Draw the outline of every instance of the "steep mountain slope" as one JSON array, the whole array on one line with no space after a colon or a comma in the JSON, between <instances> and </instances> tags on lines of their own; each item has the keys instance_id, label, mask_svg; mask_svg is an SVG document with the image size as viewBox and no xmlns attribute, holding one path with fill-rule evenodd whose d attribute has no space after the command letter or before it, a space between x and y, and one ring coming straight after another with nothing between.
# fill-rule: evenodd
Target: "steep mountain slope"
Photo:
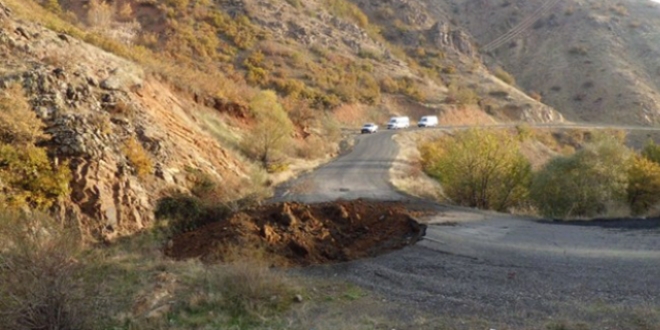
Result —
<instances>
[{"instance_id":1,"label":"steep mountain slope","mask_svg":"<svg viewBox=\"0 0 660 330\"><path fill-rule=\"evenodd\" d=\"M142 67L66 35L59 34L35 24L16 19L11 10L0 3L0 51L3 55L0 61L0 87L5 87L17 83L23 87L30 103L40 119L44 121L49 139L43 142L54 162L69 162L72 175L70 196L54 207L61 220L76 223L92 237L107 238L140 230L153 222L153 207L162 190L168 187L186 187L188 179L187 169L200 170L227 184L227 189L237 189L238 185L230 183L248 179L249 166L205 131L191 110L202 108L174 92L167 85L145 74ZM130 158L138 152L146 153L153 161L153 166L147 166L145 175L138 175L141 170Z\"/></svg>"},{"instance_id":2,"label":"steep mountain slope","mask_svg":"<svg viewBox=\"0 0 660 330\"><path fill-rule=\"evenodd\" d=\"M341 109L343 105L360 105L361 112L370 113L363 119L382 120L395 113L417 116L434 112L440 115L461 108L471 108L499 120L554 121L562 118L552 109L501 83L485 70L469 36L453 26L429 17L414 19L409 23L419 31L407 31L388 15L420 15L414 1L395 1L374 6L356 1L359 7L347 0L322 0L306 1L284 0L206 1L150 1L122 0L105 9L82 0L61 1L62 8L72 11L77 21L110 37L123 36L123 42L139 45L204 71L219 69L240 84L276 90L284 98L303 102L316 110L324 111ZM249 99L249 95L239 91L234 97ZM404 34L401 38L391 36L396 29ZM130 8L124 18L120 20L122 8ZM99 15L109 15L109 19L98 19ZM402 10L398 8L403 4L412 4ZM488 96L494 90L499 97ZM418 44L422 37L427 41Z\"/></svg>"},{"instance_id":3,"label":"steep mountain slope","mask_svg":"<svg viewBox=\"0 0 660 330\"><path fill-rule=\"evenodd\" d=\"M582 0L548 1L537 0L527 1L465 1L461 0L445 1L427 0L428 5L444 13L452 13L459 25L466 28L491 55L485 57L490 66L501 65L513 74L523 89L540 93L546 103L553 106L571 120L613 123L657 124L660 119L660 73L660 7L651 1L588 1Z\"/></svg>"},{"instance_id":4,"label":"steep mountain slope","mask_svg":"<svg viewBox=\"0 0 660 330\"><path fill-rule=\"evenodd\" d=\"M516 88L505 74L493 75L484 65L471 37L446 15L437 15L422 2L408 0L376 1L319 0L309 1L283 0L118 0L111 2L73 0L63 1L1 0L0 15L0 97L19 86L33 112L44 122L46 137L34 146L45 149L53 167L65 167L72 173L66 195L50 209L60 220L74 223L91 238L106 239L138 231L152 223L158 199L178 191L219 189L210 193L214 203L245 197L272 180L264 172L285 168L289 160L299 158L320 158L333 153L340 125L351 127L366 120L383 121L393 114L421 115L438 114L443 123L465 124L504 121L552 122L564 120L558 112ZM274 157L254 154L262 122L274 111L283 114L278 119L291 123L290 141L279 147ZM0 178L0 197L9 196L12 187ZM11 177L12 172L0 164L0 174ZM275 90L277 95L262 92L267 89Z\"/></svg>"}]
</instances>

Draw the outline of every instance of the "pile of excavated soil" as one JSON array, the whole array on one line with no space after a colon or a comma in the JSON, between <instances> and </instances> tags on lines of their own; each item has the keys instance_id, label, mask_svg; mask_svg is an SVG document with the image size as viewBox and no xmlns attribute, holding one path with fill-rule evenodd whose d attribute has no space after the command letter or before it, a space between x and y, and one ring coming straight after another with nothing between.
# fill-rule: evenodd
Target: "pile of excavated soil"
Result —
<instances>
[{"instance_id":1,"label":"pile of excavated soil","mask_svg":"<svg viewBox=\"0 0 660 330\"><path fill-rule=\"evenodd\" d=\"M312 204L286 203L272 204L253 209L232 214L228 218L180 235L172 239L166 250L167 255L176 259L199 258L208 262L227 260L227 254L242 248L262 248L285 265L307 265L340 262L373 256L415 243L424 235L426 226L419 223L408 214L403 204L394 202L374 202L357 200Z\"/></svg>"}]
</instances>

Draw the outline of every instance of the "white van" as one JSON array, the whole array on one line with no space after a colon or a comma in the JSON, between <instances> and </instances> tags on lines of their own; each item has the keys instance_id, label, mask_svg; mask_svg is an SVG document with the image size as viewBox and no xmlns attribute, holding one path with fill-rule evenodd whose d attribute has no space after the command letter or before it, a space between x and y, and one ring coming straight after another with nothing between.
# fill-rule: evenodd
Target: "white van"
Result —
<instances>
[{"instance_id":1,"label":"white van","mask_svg":"<svg viewBox=\"0 0 660 330\"><path fill-rule=\"evenodd\" d=\"M397 117L392 117L388 123L387 126L388 129L397 129L408 128L410 124L409 118L406 116L395 116Z\"/></svg>"},{"instance_id":2,"label":"white van","mask_svg":"<svg viewBox=\"0 0 660 330\"><path fill-rule=\"evenodd\" d=\"M434 127L438 125L438 120L437 116L425 116L421 117L418 123L418 127Z\"/></svg>"}]
</instances>

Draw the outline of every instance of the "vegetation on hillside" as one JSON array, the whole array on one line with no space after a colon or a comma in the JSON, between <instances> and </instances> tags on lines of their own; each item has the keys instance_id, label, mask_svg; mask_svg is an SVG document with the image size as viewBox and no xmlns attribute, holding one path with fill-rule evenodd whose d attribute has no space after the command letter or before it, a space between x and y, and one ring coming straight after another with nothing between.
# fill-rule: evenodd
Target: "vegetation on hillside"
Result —
<instances>
[{"instance_id":1,"label":"vegetation on hillside","mask_svg":"<svg viewBox=\"0 0 660 330\"><path fill-rule=\"evenodd\" d=\"M0 215L0 297L0 321L4 328L20 330L37 329L187 329L210 325L224 329L242 329L263 326L270 327L278 325L287 311L291 309L296 294L304 293L303 288L276 270L269 269L256 251L236 251L234 261L220 266L205 266L200 263L176 263L161 258L158 245L162 244L156 237L146 234L134 239L131 243L123 243L107 249L86 250L80 236L44 216L8 213L3 210Z\"/></svg>"},{"instance_id":2,"label":"vegetation on hillside","mask_svg":"<svg viewBox=\"0 0 660 330\"><path fill-rule=\"evenodd\" d=\"M293 131L293 125L283 108L277 101L277 95L271 91L264 91L257 95L250 104L250 108L258 122L251 131L249 141L252 148L249 152L253 153L256 158L260 160L265 168L272 161L275 153L281 152L283 148L287 146Z\"/></svg>"},{"instance_id":3,"label":"vegetation on hillside","mask_svg":"<svg viewBox=\"0 0 660 330\"><path fill-rule=\"evenodd\" d=\"M50 208L54 203L66 197L69 192L70 171L66 162L58 164L48 158L46 149L35 144L47 138L43 131L44 125L32 110L23 93L23 89L19 84L14 84L0 94L0 208L21 208L28 207L43 210Z\"/></svg>"},{"instance_id":4,"label":"vegetation on hillside","mask_svg":"<svg viewBox=\"0 0 660 330\"><path fill-rule=\"evenodd\" d=\"M532 173L528 161L519 153L520 143L531 138L529 132L520 129L514 134L503 130L495 131L472 129L422 144L420 150L425 171L441 182L445 194L450 200L460 205L500 211L509 211L521 206L532 206L540 216L555 218L586 218L602 216L644 215L656 211L660 204L660 167L657 157L658 146L650 141L639 155L624 145L623 136L614 134L594 133L572 154L555 156L538 170Z\"/></svg>"},{"instance_id":5,"label":"vegetation on hillside","mask_svg":"<svg viewBox=\"0 0 660 330\"><path fill-rule=\"evenodd\" d=\"M600 135L594 137L579 150L572 155L556 157L549 162L535 175L531 188L531 196L542 215L549 217L591 217L608 214L608 211L616 211L626 201L626 190L628 186L628 170L633 153L624 145L622 140L610 136Z\"/></svg>"},{"instance_id":6,"label":"vegetation on hillside","mask_svg":"<svg viewBox=\"0 0 660 330\"><path fill-rule=\"evenodd\" d=\"M465 206L502 211L506 211L513 207L520 206L526 202L528 193L528 188L531 177L531 168L530 164L519 151L519 143L515 137L504 131L492 131L476 129L457 132L455 136L448 136L432 142L422 145L421 150L424 168L432 177L436 178L442 183L445 194L454 202Z\"/></svg>"}]
</instances>

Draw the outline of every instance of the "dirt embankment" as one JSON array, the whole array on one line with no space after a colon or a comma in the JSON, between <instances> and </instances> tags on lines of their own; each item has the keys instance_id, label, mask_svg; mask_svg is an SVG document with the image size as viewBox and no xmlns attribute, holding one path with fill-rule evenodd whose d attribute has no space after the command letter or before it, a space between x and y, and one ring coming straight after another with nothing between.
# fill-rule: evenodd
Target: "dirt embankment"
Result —
<instances>
[{"instance_id":1,"label":"dirt embankment","mask_svg":"<svg viewBox=\"0 0 660 330\"><path fill-rule=\"evenodd\" d=\"M361 200L313 204L285 203L266 205L256 209L236 213L223 220L176 237L171 241L166 250L167 255L176 259L197 258L210 262L223 260L230 252L243 248L263 248L267 254L278 257L283 265L296 266L338 262L373 256L415 243L425 234L426 226L417 222L406 210L403 204L391 202L372 202Z\"/></svg>"}]
</instances>

